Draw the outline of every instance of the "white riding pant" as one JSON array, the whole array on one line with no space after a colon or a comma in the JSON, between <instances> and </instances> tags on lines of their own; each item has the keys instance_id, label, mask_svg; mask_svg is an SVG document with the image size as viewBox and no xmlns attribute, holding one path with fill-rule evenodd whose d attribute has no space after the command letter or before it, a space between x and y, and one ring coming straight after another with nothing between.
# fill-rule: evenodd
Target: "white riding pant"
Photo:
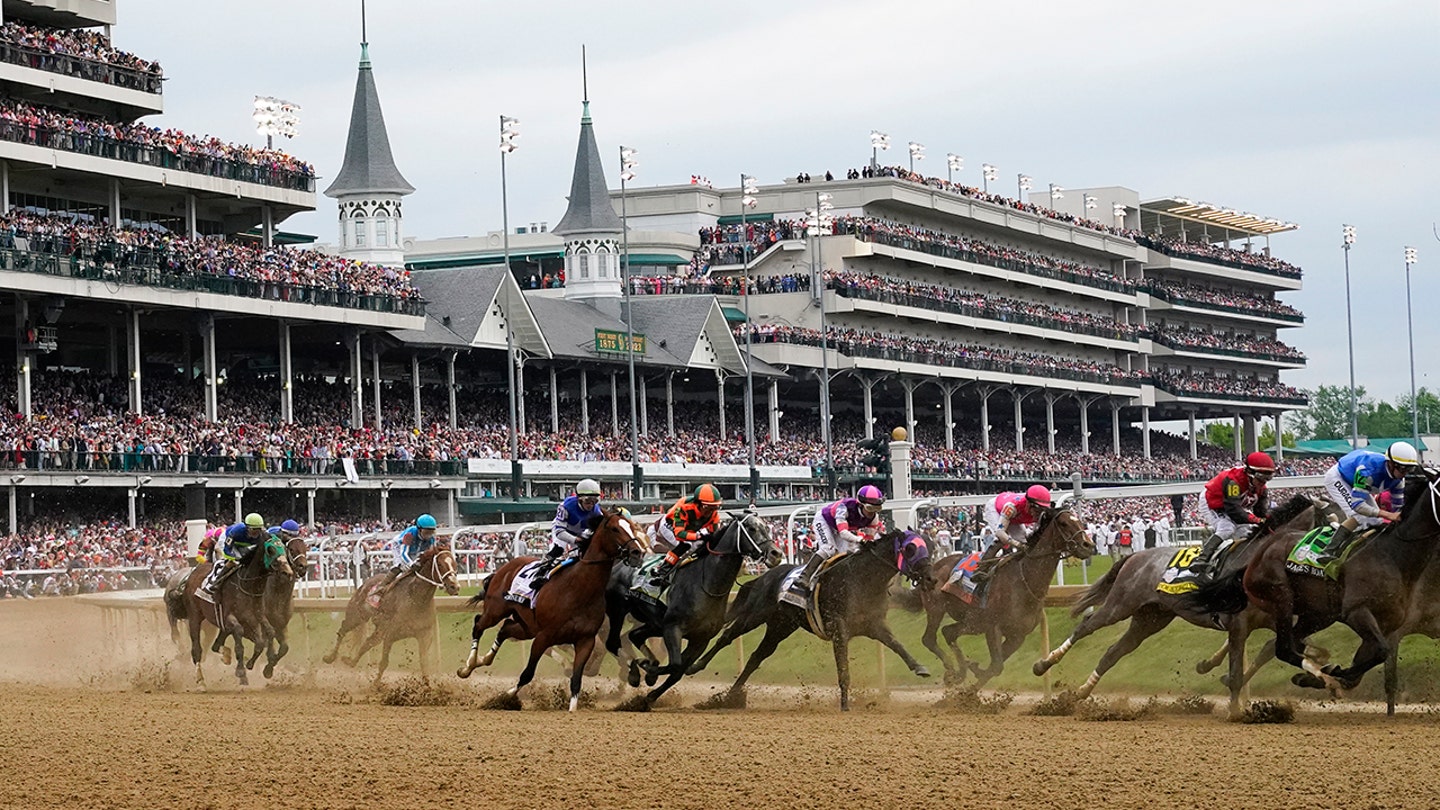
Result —
<instances>
[{"instance_id":1,"label":"white riding pant","mask_svg":"<svg viewBox=\"0 0 1440 810\"><path fill-rule=\"evenodd\" d=\"M1224 541L1241 540L1247 538L1254 528L1254 524L1237 524L1227 515L1214 511L1202 500L1200 508L1200 514L1213 533Z\"/></svg>"},{"instance_id":2,"label":"white riding pant","mask_svg":"<svg viewBox=\"0 0 1440 810\"><path fill-rule=\"evenodd\" d=\"M984 504L984 519L986 523L996 534L997 538L1004 537L1010 545L1020 545L1025 543L1027 538L1025 527L1017 523L1013 523L1003 529L1004 519L995 506L993 501Z\"/></svg>"},{"instance_id":3,"label":"white riding pant","mask_svg":"<svg viewBox=\"0 0 1440 810\"><path fill-rule=\"evenodd\" d=\"M843 537L824 520L822 515L817 513L812 523L812 528L815 538L815 553L826 559L836 554L855 550L851 543Z\"/></svg>"},{"instance_id":4,"label":"white riding pant","mask_svg":"<svg viewBox=\"0 0 1440 810\"><path fill-rule=\"evenodd\" d=\"M1324 491L1328 499L1348 518L1353 517L1361 528L1381 525L1384 521L1378 517L1371 517L1359 514L1351 504L1351 496L1353 489L1350 483L1341 478L1337 468L1333 467L1324 474ZM1366 493L1366 502L1378 510L1378 506L1372 493Z\"/></svg>"}]
</instances>

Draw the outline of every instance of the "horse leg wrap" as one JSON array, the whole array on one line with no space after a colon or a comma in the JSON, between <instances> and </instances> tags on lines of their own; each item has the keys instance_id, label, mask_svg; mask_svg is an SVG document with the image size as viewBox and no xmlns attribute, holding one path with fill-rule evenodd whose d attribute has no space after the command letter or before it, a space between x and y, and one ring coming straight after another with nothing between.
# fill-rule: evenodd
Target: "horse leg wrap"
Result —
<instances>
[{"instance_id":1,"label":"horse leg wrap","mask_svg":"<svg viewBox=\"0 0 1440 810\"><path fill-rule=\"evenodd\" d=\"M1099 671L1092 671L1084 683L1076 693L1082 697L1088 697L1098 683L1101 677Z\"/></svg>"},{"instance_id":2,"label":"horse leg wrap","mask_svg":"<svg viewBox=\"0 0 1440 810\"><path fill-rule=\"evenodd\" d=\"M1067 638L1060 646L1046 655L1044 660L1048 664L1053 664L1059 661L1066 654L1073 644L1073 638Z\"/></svg>"}]
</instances>

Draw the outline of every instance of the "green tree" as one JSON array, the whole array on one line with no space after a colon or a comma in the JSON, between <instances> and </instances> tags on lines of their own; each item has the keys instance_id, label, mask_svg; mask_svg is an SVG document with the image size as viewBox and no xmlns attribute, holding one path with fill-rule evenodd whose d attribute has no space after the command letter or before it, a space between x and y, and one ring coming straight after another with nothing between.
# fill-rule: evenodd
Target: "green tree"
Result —
<instances>
[{"instance_id":1,"label":"green tree","mask_svg":"<svg viewBox=\"0 0 1440 810\"><path fill-rule=\"evenodd\" d=\"M1348 386L1334 385L1323 385L1309 392L1310 405L1304 410L1295 412L1290 419L1290 426L1296 436L1303 439L1331 439L1344 438L1350 436L1350 399ZM1356 386L1357 411L1363 415L1369 406L1363 386Z\"/></svg>"},{"instance_id":2,"label":"green tree","mask_svg":"<svg viewBox=\"0 0 1440 810\"><path fill-rule=\"evenodd\" d=\"M1418 424L1419 429L1422 434L1430 434L1435 429L1440 429L1440 397L1424 388L1420 388L1416 396L1419 405ZM1405 415L1405 428L1403 433L1395 435L1409 435L1410 431L1411 400L1408 393L1398 397L1396 407Z\"/></svg>"},{"instance_id":3,"label":"green tree","mask_svg":"<svg viewBox=\"0 0 1440 810\"><path fill-rule=\"evenodd\" d=\"M1362 435L1373 437L1396 437L1409 435L1411 426L1409 409L1401 410L1387 402L1382 401L1378 403L1366 402L1362 408L1359 417L1359 428Z\"/></svg>"},{"instance_id":4,"label":"green tree","mask_svg":"<svg viewBox=\"0 0 1440 810\"><path fill-rule=\"evenodd\" d=\"M1234 448L1234 428L1231 421L1213 421L1205 424L1201 439L1206 444L1222 448Z\"/></svg>"},{"instance_id":5,"label":"green tree","mask_svg":"<svg viewBox=\"0 0 1440 810\"><path fill-rule=\"evenodd\" d=\"M1275 445L1275 438L1273 426L1270 421L1265 421L1260 429L1259 446L1263 451ZM1295 433L1286 430L1283 434L1283 446L1288 447L1294 447L1296 440Z\"/></svg>"}]
</instances>

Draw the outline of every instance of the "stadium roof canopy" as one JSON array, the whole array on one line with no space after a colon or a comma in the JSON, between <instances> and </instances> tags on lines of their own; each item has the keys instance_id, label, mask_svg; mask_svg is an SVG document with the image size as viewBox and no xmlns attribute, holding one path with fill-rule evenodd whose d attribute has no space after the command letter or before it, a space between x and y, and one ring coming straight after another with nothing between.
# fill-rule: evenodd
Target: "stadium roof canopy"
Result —
<instances>
[{"instance_id":1,"label":"stadium roof canopy","mask_svg":"<svg viewBox=\"0 0 1440 810\"><path fill-rule=\"evenodd\" d=\"M1202 202L1196 202L1180 197L1170 197L1141 203L1141 231L1152 233L1163 230L1155 226L1165 219L1176 219L1203 226L1213 237L1223 237L1227 231L1233 235L1253 235L1266 236L1298 229L1297 224ZM1169 232L1171 228L1164 228L1164 232Z\"/></svg>"}]
</instances>

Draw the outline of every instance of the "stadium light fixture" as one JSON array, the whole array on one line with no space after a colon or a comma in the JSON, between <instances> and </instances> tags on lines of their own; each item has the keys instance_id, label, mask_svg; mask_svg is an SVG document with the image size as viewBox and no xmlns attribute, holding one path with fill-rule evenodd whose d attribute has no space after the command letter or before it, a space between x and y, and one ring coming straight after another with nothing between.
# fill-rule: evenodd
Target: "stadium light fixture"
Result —
<instances>
[{"instance_id":1,"label":"stadium light fixture","mask_svg":"<svg viewBox=\"0 0 1440 810\"><path fill-rule=\"evenodd\" d=\"M908 143L908 147L910 159L910 163L909 167L912 174L914 171L914 165L916 160L923 160L925 156L925 148L922 144L913 141Z\"/></svg>"},{"instance_id":2,"label":"stadium light fixture","mask_svg":"<svg viewBox=\"0 0 1440 810\"><path fill-rule=\"evenodd\" d=\"M947 181L953 184L953 172L963 170L964 162L962 157L953 153L947 153Z\"/></svg>"},{"instance_id":3,"label":"stadium light fixture","mask_svg":"<svg viewBox=\"0 0 1440 810\"><path fill-rule=\"evenodd\" d=\"M745 406L744 411L750 484L749 489L749 505L755 505L759 490L759 471L757 465L753 375L753 331L749 304L753 293L750 275L750 245L746 238L746 212L758 203L758 184L754 177L741 173L740 178L742 196L740 209L743 283L743 302L746 327L745 346L746 355Z\"/></svg>"},{"instance_id":4,"label":"stadium light fixture","mask_svg":"<svg viewBox=\"0 0 1440 810\"><path fill-rule=\"evenodd\" d=\"M518 418L517 363L518 358L515 343L512 312L514 304L507 285L504 306L507 360L507 390L509 414L509 451L511 467L511 500L518 501L522 484L518 442L519 426ZM518 119L501 114L499 147L501 160L502 198L502 237L503 259L507 275L513 276L509 244L507 157L518 149L519 127Z\"/></svg>"},{"instance_id":5,"label":"stadium light fixture","mask_svg":"<svg viewBox=\"0 0 1440 810\"><path fill-rule=\"evenodd\" d=\"M1049 194L1051 201L1051 207L1054 208L1055 203L1064 198L1064 188L1052 183L1049 186Z\"/></svg>"},{"instance_id":6,"label":"stadium light fixture","mask_svg":"<svg viewBox=\"0 0 1440 810\"><path fill-rule=\"evenodd\" d=\"M262 483L262 479L259 477L252 477L245 480L246 487L253 487L258 486Z\"/></svg>"},{"instance_id":7,"label":"stadium light fixture","mask_svg":"<svg viewBox=\"0 0 1440 810\"><path fill-rule=\"evenodd\" d=\"M273 149L273 136L280 135L292 140L298 133L300 105L281 99L270 96L255 96L252 117L257 126L257 133L266 137L267 149Z\"/></svg>"},{"instance_id":8,"label":"stadium light fixture","mask_svg":"<svg viewBox=\"0 0 1440 810\"><path fill-rule=\"evenodd\" d=\"M998 170L996 166L987 163L982 165L983 191L988 195L988 182L998 179Z\"/></svg>"},{"instance_id":9,"label":"stadium light fixture","mask_svg":"<svg viewBox=\"0 0 1440 810\"><path fill-rule=\"evenodd\" d=\"M872 154L871 165L872 169L878 168L878 151L883 150L889 151L890 145L890 135L873 129L870 134L870 141L872 148Z\"/></svg>"},{"instance_id":10,"label":"stadium light fixture","mask_svg":"<svg viewBox=\"0 0 1440 810\"><path fill-rule=\"evenodd\" d=\"M1417 450L1422 446L1419 438L1418 423L1418 406L1416 390L1413 327L1413 313L1411 301L1410 267L1418 261L1418 250L1407 245L1404 249L1404 258L1406 281L1407 319L1407 329L1409 337L1410 383L1412 422L1412 441Z\"/></svg>"},{"instance_id":11,"label":"stadium light fixture","mask_svg":"<svg viewBox=\"0 0 1440 810\"><path fill-rule=\"evenodd\" d=\"M1353 338L1353 323L1351 301L1349 260L1350 250L1356 239L1356 230L1354 226L1342 225L1342 246L1344 257L1347 323L1347 335L1349 362L1349 401L1351 425L1351 440L1352 450L1359 449L1358 438L1358 415L1356 397Z\"/></svg>"},{"instance_id":12,"label":"stadium light fixture","mask_svg":"<svg viewBox=\"0 0 1440 810\"><path fill-rule=\"evenodd\" d=\"M137 484L137 488L148 484L154 479L149 476L143 476L138 479Z\"/></svg>"},{"instance_id":13,"label":"stadium light fixture","mask_svg":"<svg viewBox=\"0 0 1440 810\"><path fill-rule=\"evenodd\" d=\"M10 478L11 485L15 485L21 483L25 480L27 476L23 475L12 475Z\"/></svg>"},{"instance_id":14,"label":"stadium light fixture","mask_svg":"<svg viewBox=\"0 0 1440 810\"><path fill-rule=\"evenodd\" d=\"M1123 227L1125 218L1127 213L1127 207L1122 203L1114 203L1112 206L1112 216L1116 219L1117 227Z\"/></svg>"},{"instance_id":15,"label":"stadium light fixture","mask_svg":"<svg viewBox=\"0 0 1440 810\"><path fill-rule=\"evenodd\" d=\"M1092 195L1082 193L1082 215L1086 212L1096 209L1098 205L1097 198Z\"/></svg>"},{"instance_id":16,"label":"stadium light fixture","mask_svg":"<svg viewBox=\"0 0 1440 810\"><path fill-rule=\"evenodd\" d=\"M620 150L622 217L622 264L621 277L623 288L623 316L626 327L626 340L625 351L627 360L630 415L630 426L632 477L632 498L640 499L643 486L642 470L639 462L638 443L638 417L634 347L633 314L631 303L631 285L629 261L627 184L636 177L638 150L621 145Z\"/></svg>"},{"instance_id":17,"label":"stadium light fixture","mask_svg":"<svg viewBox=\"0 0 1440 810\"><path fill-rule=\"evenodd\" d=\"M86 483L90 480L90 477L86 475L80 475L75 477L75 485L82 485Z\"/></svg>"},{"instance_id":18,"label":"stadium light fixture","mask_svg":"<svg viewBox=\"0 0 1440 810\"><path fill-rule=\"evenodd\" d=\"M1023 203L1024 192L1031 190L1033 186L1033 178L1021 173L1017 173L1017 186L1018 190L1017 199Z\"/></svg>"}]
</instances>

